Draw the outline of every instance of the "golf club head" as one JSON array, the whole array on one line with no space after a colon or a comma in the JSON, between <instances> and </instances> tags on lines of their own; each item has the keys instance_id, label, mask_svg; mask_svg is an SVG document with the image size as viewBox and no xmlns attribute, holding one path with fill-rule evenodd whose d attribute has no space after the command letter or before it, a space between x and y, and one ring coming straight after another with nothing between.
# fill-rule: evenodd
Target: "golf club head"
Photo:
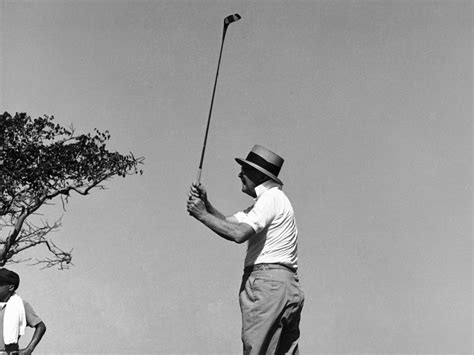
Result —
<instances>
[{"instance_id":1,"label":"golf club head","mask_svg":"<svg viewBox=\"0 0 474 355\"><path fill-rule=\"evenodd\" d=\"M238 14L228 15L224 20L224 26L227 26L232 23L241 19L241 16Z\"/></svg>"}]
</instances>

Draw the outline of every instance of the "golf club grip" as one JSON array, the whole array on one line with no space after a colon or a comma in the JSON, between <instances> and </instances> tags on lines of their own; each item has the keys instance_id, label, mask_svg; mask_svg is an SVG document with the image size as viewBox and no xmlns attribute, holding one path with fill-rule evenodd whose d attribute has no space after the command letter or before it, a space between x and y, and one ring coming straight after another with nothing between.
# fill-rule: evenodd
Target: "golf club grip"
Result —
<instances>
[{"instance_id":1,"label":"golf club grip","mask_svg":"<svg viewBox=\"0 0 474 355\"><path fill-rule=\"evenodd\" d=\"M195 182L199 185L201 180L202 169L200 168L198 168L198 169Z\"/></svg>"}]
</instances>

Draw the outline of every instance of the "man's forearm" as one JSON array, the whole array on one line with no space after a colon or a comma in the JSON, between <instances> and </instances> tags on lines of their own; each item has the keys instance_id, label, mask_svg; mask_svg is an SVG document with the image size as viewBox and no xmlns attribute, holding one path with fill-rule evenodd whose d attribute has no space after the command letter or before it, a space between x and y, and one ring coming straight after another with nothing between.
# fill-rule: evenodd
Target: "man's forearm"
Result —
<instances>
[{"instance_id":1,"label":"man's forearm","mask_svg":"<svg viewBox=\"0 0 474 355\"><path fill-rule=\"evenodd\" d=\"M229 221L219 212L215 214L208 210L208 213L204 214L199 220L205 225L221 237L227 240L232 241L238 243L242 243L249 239L256 232L250 226L244 223L237 223Z\"/></svg>"},{"instance_id":2,"label":"man's forearm","mask_svg":"<svg viewBox=\"0 0 474 355\"><path fill-rule=\"evenodd\" d=\"M226 218L224 214L223 214L219 211L208 201L206 201L206 208L209 213L216 217L220 219L224 219Z\"/></svg>"},{"instance_id":3,"label":"man's forearm","mask_svg":"<svg viewBox=\"0 0 474 355\"><path fill-rule=\"evenodd\" d=\"M46 331L46 327L44 323L42 322L35 327L35 330L30 342L26 348L27 353L32 353L33 351L41 340Z\"/></svg>"}]
</instances>

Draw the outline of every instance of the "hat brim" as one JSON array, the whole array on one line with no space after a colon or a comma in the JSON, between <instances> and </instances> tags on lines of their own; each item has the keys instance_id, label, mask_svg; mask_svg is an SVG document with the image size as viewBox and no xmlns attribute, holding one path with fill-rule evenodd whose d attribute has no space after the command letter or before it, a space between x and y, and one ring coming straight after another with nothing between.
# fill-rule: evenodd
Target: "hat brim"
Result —
<instances>
[{"instance_id":1,"label":"hat brim","mask_svg":"<svg viewBox=\"0 0 474 355\"><path fill-rule=\"evenodd\" d=\"M254 163L240 158L235 158L236 162L240 165L245 165L255 169L263 173L269 177L273 180L282 185L283 185L283 182L276 176L265 169Z\"/></svg>"}]
</instances>

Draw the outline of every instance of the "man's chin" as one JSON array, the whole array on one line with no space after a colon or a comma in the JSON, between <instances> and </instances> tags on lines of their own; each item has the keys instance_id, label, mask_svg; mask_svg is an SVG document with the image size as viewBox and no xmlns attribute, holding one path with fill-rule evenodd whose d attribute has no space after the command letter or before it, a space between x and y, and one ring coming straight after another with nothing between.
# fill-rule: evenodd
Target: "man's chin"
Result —
<instances>
[{"instance_id":1,"label":"man's chin","mask_svg":"<svg viewBox=\"0 0 474 355\"><path fill-rule=\"evenodd\" d=\"M248 186L244 185L242 187L242 192L250 196L250 197L254 197L251 191Z\"/></svg>"}]
</instances>

